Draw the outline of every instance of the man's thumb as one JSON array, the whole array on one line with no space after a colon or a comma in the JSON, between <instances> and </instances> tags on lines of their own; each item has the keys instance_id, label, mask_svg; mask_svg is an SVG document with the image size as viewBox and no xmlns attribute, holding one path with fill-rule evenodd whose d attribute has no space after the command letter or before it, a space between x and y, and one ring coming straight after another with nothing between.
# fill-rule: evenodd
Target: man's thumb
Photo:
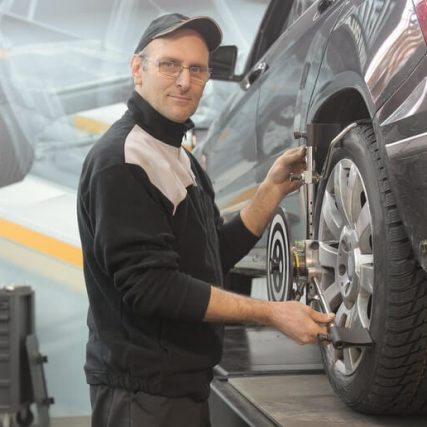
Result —
<instances>
[{"instance_id":1,"label":"man's thumb","mask_svg":"<svg viewBox=\"0 0 427 427\"><path fill-rule=\"evenodd\" d=\"M313 310L312 316L313 320L314 320L319 323L331 323L335 318L335 314L333 313L321 313L315 310Z\"/></svg>"}]
</instances>

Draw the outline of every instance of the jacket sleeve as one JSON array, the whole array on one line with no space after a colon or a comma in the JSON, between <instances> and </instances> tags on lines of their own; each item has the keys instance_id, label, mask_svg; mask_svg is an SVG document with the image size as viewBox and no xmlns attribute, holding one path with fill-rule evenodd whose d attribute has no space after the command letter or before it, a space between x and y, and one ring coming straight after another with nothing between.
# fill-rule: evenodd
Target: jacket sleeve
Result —
<instances>
[{"instance_id":1,"label":"jacket sleeve","mask_svg":"<svg viewBox=\"0 0 427 427\"><path fill-rule=\"evenodd\" d=\"M239 213L238 212L230 221L223 223L222 219L218 217L217 226L220 244L221 258L224 275L241 259L249 252L259 239L259 238L251 233L244 224Z\"/></svg>"},{"instance_id":2,"label":"jacket sleeve","mask_svg":"<svg viewBox=\"0 0 427 427\"><path fill-rule=\"evenodd\" d=\"M92 179L90 186L89 210L92 221L94 255L99 266L113 281L114 286L121 293L124 303L142 316L158 316L183 320L202 320L209 301L211 288L209 284L179 271L179 259L174 247L174 238L169 220L168 209L159 192L151 185L146 174L140 167L128 164L111 166L99 172Z\"/></svg>"}]
</instances>

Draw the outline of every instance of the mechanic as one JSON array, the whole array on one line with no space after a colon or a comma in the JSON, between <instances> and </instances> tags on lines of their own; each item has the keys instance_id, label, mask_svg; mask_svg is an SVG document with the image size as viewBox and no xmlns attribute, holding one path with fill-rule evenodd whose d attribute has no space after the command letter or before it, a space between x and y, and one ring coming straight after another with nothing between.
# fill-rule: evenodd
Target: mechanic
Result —
<instances>
[{"instance_id":1,"label":"mechanic","mask_svg":"<svg viewBox=\"0 0 427 427\"><path fill-rule=\"evenodd\" d=\"M305 148L290 149L276 160L251 201L234 219L223 224L215 205L213 188L207 176L193 156L180 145L184 136L193 126L190 116L195 112L209 76L209 54L221 44L222 34L217 24L208 17L189 18L179 14L168 14L155 19L144 32L131 60L131 68L135 89L128 102L128 110L91 149L83 165L78 194L78 219L84 259L84 272L90 306L88 313L89 336L85 369L92 405L92 427L145 426L210 426L208 399L213 368L221 359L224 322L253 322L272 326L301 344L314 342L318 334L327 334L326 325L334 316L322 314L298 302L271 302L254 299L223 290L223 279L228 270L249 251L261 236L279 203L286 194L298 189L301 183L289 180L289 173L300 173L304 168Z\"/></svg>"}]
</instances>

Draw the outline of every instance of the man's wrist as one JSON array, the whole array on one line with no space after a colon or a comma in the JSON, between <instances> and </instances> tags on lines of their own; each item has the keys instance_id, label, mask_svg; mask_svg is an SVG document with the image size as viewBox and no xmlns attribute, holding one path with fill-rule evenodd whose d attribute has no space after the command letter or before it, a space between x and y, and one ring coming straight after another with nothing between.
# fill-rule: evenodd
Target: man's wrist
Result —
<instances>
[{"instance_id":1,"label":"man's wrist","mask_svg":"<svg viewBox=\"0 0 427 427\"><path fill-rule=\"evenodd\" d=\"M267 181L263 181L258 188L256 193L249 204L240 212L242 221L248 229L250 231L256 236L260 237L268 224L275 209L283 198L279 190L275 184L272 184Z\"/></svg>"},{"instance_id":2,"label":"man's wrist","mask_svg":"<svg viewBox=\"0 0 427 427\"><path fill-rule=\"evenodd\" d=\"M277 204L281 201L283 197L282 192L280 189L280 186L272 182L267 178L260 184L259 188L260 194L261 194L263 198L267 198L269 199L271 204Z\"/></svg>"}]
</instances>

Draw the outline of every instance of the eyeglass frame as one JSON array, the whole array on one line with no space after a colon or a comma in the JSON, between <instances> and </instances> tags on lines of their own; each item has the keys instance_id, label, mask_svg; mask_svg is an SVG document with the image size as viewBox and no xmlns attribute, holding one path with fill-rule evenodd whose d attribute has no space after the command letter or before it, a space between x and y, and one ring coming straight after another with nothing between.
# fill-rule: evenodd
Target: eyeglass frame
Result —
<instances>
[{"instance_id":1,"label":"eyeglass frame","mask_svg":"<svg viewBox=\"0 0 427 427\"><path fill-rule=\"evenodd\" d=\"M209 81L211 74L212 69L209 67L202 71L207 73L207 77L206 80L198 78L191 73L191 67L198 67L202 69L206 67L196 65L185 66L178 62L172 59L165 59L153 60L147 56L142 52L138 54L142 61L147 61L153 64L157 65L157 69L160 75L166 77L176 79L178 78L184 69L188 69L190 76L190 80L196 83L205 84ZM179 70L176 75L168 74L160 70L160 64L166 62L175 64L180 66Z\"/></svg>"}]
</instances>

